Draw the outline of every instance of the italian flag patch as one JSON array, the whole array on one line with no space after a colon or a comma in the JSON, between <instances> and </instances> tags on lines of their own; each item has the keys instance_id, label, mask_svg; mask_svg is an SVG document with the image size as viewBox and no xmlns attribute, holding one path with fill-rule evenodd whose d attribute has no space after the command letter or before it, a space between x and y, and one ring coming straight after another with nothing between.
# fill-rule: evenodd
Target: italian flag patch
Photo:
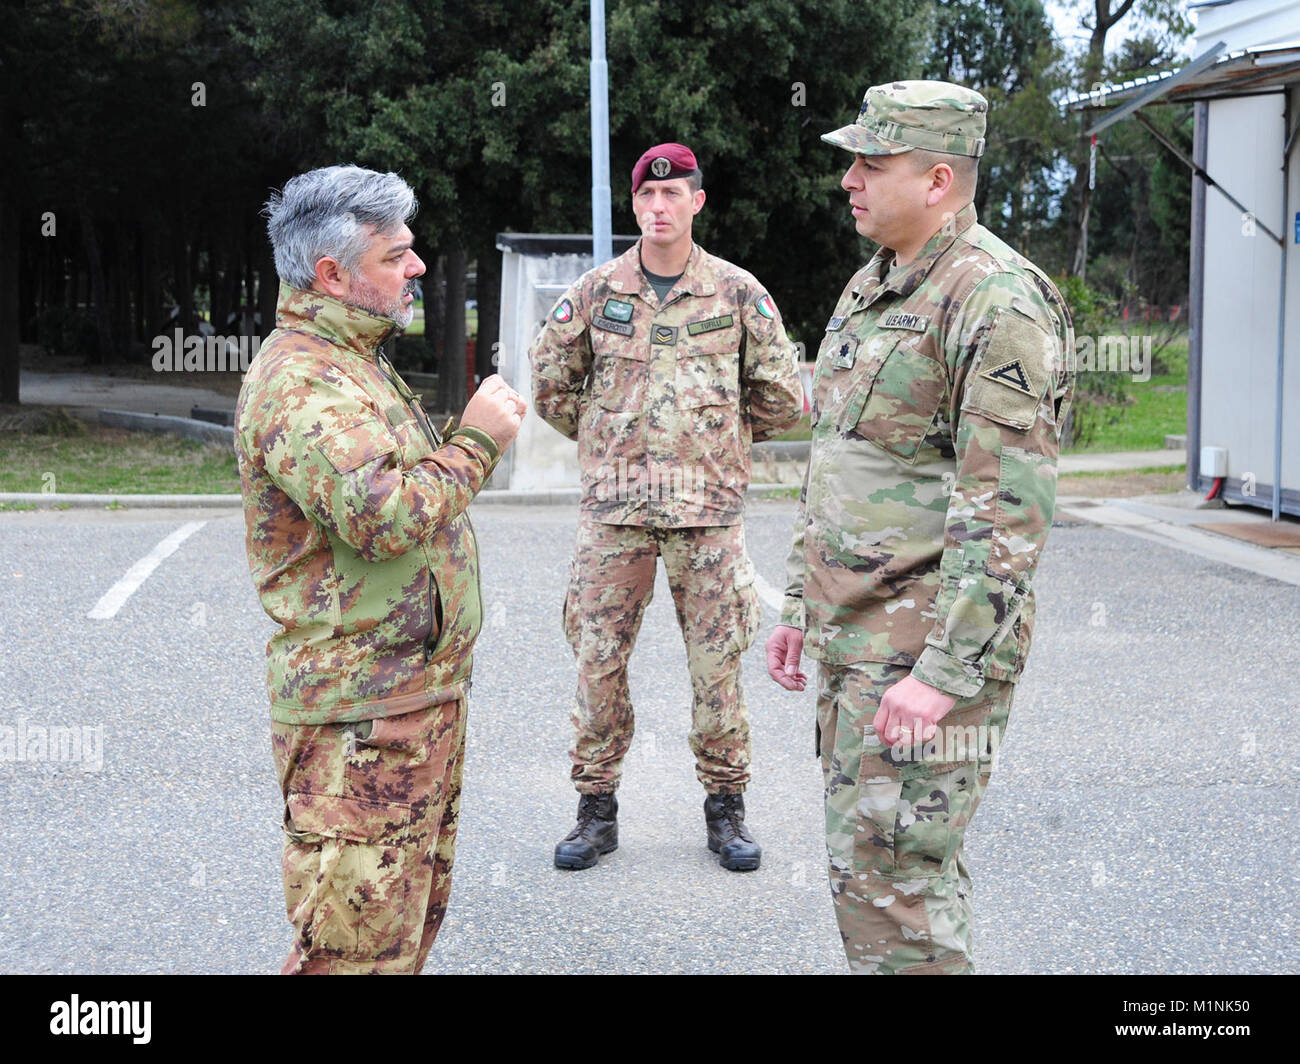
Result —
<instances>
[{"instance_id":1,"label":"italian flag patch","mask_svg":"<svg viewBox=\"0 0 1300 1064\"><path fill-rule=\"evenodd\" d=\"M756 302L756 307L760 314L769 319L775 319L776 315L776 310L770 295L764 293Z\"/></svg>"},{"instance_id":2,"label":"italian flag patch","mask_svg":"<svg viewBox=\"0 0 1300 1064\"><path fill-rule=\"evenodd\" d=\"M553 316L554 320L561 323L567 323L572 319L573 313L573 308L571 303L567 298L561 300L554 309Z\"/></svg>"}]
</instances>

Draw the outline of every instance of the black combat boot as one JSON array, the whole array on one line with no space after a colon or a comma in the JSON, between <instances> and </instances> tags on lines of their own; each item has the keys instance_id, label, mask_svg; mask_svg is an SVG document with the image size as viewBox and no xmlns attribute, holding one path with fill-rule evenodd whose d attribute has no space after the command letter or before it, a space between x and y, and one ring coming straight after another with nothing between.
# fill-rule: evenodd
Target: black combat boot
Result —
<instances>
[{"instance_id":1,"label":"black combat boot","mask_svg":"<svg viewBox=\"0 0 1300 1064\"><path fill-rule=\"evenodd\" d=\"M720 855L720 863L723 868L734 871L750 871L759 868L761 848L744 824L745 812L742 793L730 794L707 795L704 806L709 850Z\"/></svg>"},{"instance_id":2,"label":"black combat boot","mask_svg":"<svg viewBox=\"0 0 1300 1064\"><path fill-rule=\"evenodd\" d=\"M616 850L618 845L617 815L618 805L614 793L581 795L575 828L555 846L554 863L557 868L570 869L586 869L598 863L599 856Z\"/></svg>"}]
</instances>

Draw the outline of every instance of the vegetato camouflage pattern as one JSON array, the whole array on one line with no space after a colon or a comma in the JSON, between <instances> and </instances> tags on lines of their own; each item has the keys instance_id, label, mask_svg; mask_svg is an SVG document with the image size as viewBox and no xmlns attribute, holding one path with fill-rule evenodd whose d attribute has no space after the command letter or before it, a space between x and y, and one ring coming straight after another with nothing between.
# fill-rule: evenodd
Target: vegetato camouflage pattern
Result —
<instances>
[{"instance_id":1,"label":"vegetato camouflage pattern","mask_svg":"<svg viewBox=\"0 0 1300 1064\"><path fill-rule=\"evenodd\" d=\"M634 721L627 680L627 665L645 609L652 599L657 557L662 557L686 646L693 691L693 716L689 742L696 759L697 777L710 793L743 792L750 778L750 735L741 679L741 653L750 646L760 626L761 608L754 583L756 572L746 552L743 524L674 530L604 524L586 512L582 516L563 615L564 631L578 661L579 683L573 714L572 778L581 793L604 793L617 789L624 757L631 743Z\"/></svg>"},{"instance_id":2,"label":"vegetato camouflage pattern","mask_svg":"<svg viewBox=\"0 0 1300 1064\"><path fill-rule=\"evenodd\" d=\"M984 793L1009 714L1015 685L991 679L975 696L958 700L930 744L903 742L886 747L871 724L885 691L909 673L907 667L872 663L832 666L819 666L818 722L824 783L829 879L836 917L851 971L864 974L968 974L974 971L972 947L972 885L963 858L964 835Z\"/></svg>"},{"instance_id":3,"label":"vegetato camouflage pattern","mask_svg":"<svg viewBox=\"0 0 1300 1064\"><path fill-rule=\"evenodd\" d=\"M464 703L457 699L405 714L350 724L295 725L273 722L273 750L285 804L283 875L287 910L296 940L281 974L419 974L447 909L459 811L465 728Z\"/></svg>"},{"instance_id":4,"label":"vegetato camouflage pattern","mask_svg":"<svg viewBox=\"0 0 1300 1064\"><path fill-rule=\"evenodd\" d=\"M472 646L481 626L482 613L476 543L466 510L499 458L493 438L476 428L459 428L443 441L414 395L378 351L380 344L398 331L396 323L318 293L281 286L276 330L266 339L241 388L236 414L236 445L243 493L250 569L265 611L281 626L267 644L272 719L293 725L352 721L405 713L463 696L470 678Z\"/></svg>"},{"instance_id":5,"label":"vegetato camouflage pattern","mask_svg":"<svg viewBox=\"0 0 1300 1064\"><path fill-rule=\"evenodd\" d=\"M805 630L805 652L831 666L876 661L906 666L917 679L956 696L972 696L990 679L1018 679L1030 646L1034 611L1031 580L1050 528L1054 506L1059 433L1074 387L1064 354L1074 348L1068 311L1048 277L977 223L969 204L936 234L912 264L889 271L892 253L882 250L850 281L835 310L816 361L810 461L798 508L782 622Z\"/></svg>"},{"instance_id":6,"label":"vegetato camouflage pattern","mask_svg":"<svg viewBox=\"0 0 1300 1064\"><path fill-rule=\"evenodd\" d=\"M772 299L752 275L694 245L684 273L662 304L640 267L640 242L623 255L584 274L559 300L530 348L534 399L538 415L578 444L583 488L582 509L606 523L658 527L729 525L740 521L750 475L750 445L790 428L802 412L802 392L790 343Z\"/></svg>"},{"instance_id":7,"label":"vegetato camouflage pattern","mask_svg":"<svg viewBox=\"0 0 1300 1064\"><path fill-rule=\"evenodd\" d=\"M978 157L983 154L988 102L981 94L961 85L935 81L900 81L868 88L855 123L822 136L822 140L861 155L894 155L918 148L950 154Z\"/></svg>"}]
</instances>

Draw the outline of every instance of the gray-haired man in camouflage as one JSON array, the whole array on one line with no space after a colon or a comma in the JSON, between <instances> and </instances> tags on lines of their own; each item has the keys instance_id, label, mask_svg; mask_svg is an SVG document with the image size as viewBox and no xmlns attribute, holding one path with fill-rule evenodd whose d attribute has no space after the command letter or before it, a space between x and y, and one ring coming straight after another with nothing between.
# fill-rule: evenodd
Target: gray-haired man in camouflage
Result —
<instances>
[{"instance_id":1,"label":"gray-haired man in camouflage","mask_svg":"<svg viewBox=\"0 0 1300 1064\"><path fill-rule=\"evenodd\" d=\"M823 771L830 886L849 966L858 973L971 973L971 885L961 853L965 830L983 794L1030 642L1034 613L1031 580L1052 522L1060 428L1073 391L1064 356L1074 344L1068 311L1048 276L977 223L972 202L988 104L974 91L941 82L901 82L869 88L856 122L822 138L856 156L842 180L858 232L882 246L844 288L816 361L810 461L796 519L783 615L767 645L769 674L784 687L802 691L801 651L819 661L817 717Z\"/></svg>"}]
</instances>

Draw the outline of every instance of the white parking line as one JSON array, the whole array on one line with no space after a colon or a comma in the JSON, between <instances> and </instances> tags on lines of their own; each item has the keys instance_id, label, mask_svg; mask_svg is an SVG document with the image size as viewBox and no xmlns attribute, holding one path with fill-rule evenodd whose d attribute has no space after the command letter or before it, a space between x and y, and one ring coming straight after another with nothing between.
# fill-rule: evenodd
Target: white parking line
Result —
<instances>
[{"instance_id":1,"label":"white parking line","mask_svg":"<svg viewBox=\"0 0 1300 1064\"><path fill-rule=\"evenodd\" d=\"M111 619L126 601L150 575L162 561L176 551L182 542L205 525L207 521L188 522L159 542L151 552L131 567L101 598L87 615L88 619Z\"/></svg>"},{"instance_id":2,"label":"white parking line","mask_svg":"<svg viewBox=\"0 0 1300 1064\"><path fill-rule=\"evenodd\" d=\"M755 580L755 587L762 601L771 609L780 615L784 602L784 594L779 592L760 575L756 573Z\"/></svg>"}]
</instances>

